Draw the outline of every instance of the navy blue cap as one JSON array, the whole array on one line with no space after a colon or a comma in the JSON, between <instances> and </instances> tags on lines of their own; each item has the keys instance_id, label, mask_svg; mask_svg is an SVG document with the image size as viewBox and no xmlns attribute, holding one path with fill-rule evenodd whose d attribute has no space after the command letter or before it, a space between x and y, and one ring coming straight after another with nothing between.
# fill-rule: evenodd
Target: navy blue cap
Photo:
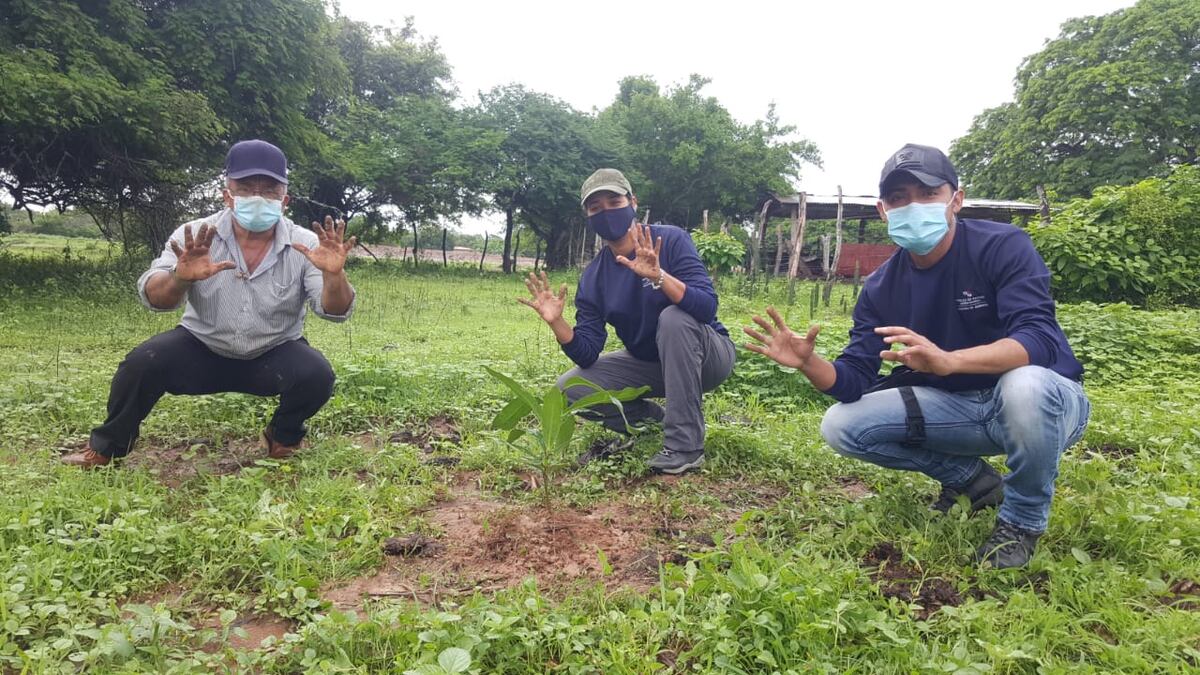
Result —
<instances>
[{"instance_id":1,"label":"navy blue cap","mask_svg":"<svg viewBox=\"0 0 1200 675\"><path fill-rule=\"evenodd\" d=\"M928 187L937 187L948 182L954 190L958 190L958 177L954 167L945 154L935 147L912 144L906 144L889 158L883 167L879 185L880 197L884 197L888 187L899 177L909 175Z\"/></svg>"},{"instance_id":2,"label":"navy blue cap","mask_svg":"<svg viewBox=\"0 0 1200 675\"><path fill-rule=\"evenodd\" d=\"M287 173L287 163L285 155L277 146L263 140L246 140L234 144L228 152L225 165L226 177L232 179L239 179L257 175L268 176L284 184L288 184Z\"/></svg>"}]
</instances>

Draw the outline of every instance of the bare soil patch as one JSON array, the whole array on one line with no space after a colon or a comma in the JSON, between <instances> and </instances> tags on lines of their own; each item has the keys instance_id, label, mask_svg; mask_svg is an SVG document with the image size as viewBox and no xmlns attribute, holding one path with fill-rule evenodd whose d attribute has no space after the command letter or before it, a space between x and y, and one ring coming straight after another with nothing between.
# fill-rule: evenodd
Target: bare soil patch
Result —
<instances>
[{"instance_id":1,"label":"bare soil patch","mask_svg":"<svg viewBox=\"0 0 1200 675\"><path fill-rule=\"evenodd\" d=\"M130 605L143 605L154 608L161 604L168 609L174 610L183 605L187 590L180 583L170 582L165 585L152 591L134 595L121 603L123 606ZM127 611L124 614L127 619L133 615Z\"/></svg>"},{"instance_id":2,"label":"bare soil patch","mask_svg":"<svg viewBox=\"0 0 1200 675\"><path fill-rule=\"evenodd\" d=\"M388 539L383 545L389 561L376 573L324 591L322 596L340 610L360 606L364 598L401 597L435 605L440 599L513 587L532 577L544 588L553 589L577 583L601 581L610 586L647 587L657 579L659 555L652 545L652 527L641 514L619 504L606 504L588 510L509 505L486 496L469 486L456 489L451 499L435 505L424 517L440 534L435 540L418 534Z\"/></svg>"},{"instance_id":3,"label":"bare soil patch","mask_svg":"<svg viewBox=\"0 0 1200 675\"><path fill-rule=\"evenodd\" d=\"M231 628L245 630L245 635L241 636L231 631L228 640L228 646L236 650L249 650L258 649L269 636L280 640L286 633L293 631L295 627L292 621L273 615L252 615L235 620Z\"/></svg>"},{"instance_id":4,"label":"bare soil patch","mask_svg":"<svg viewBox=\"0 0 1200 675\"><path fill-rule=\"evenodd\" d=\"M710 483L699 477L658 477L652 481L675 485L694 482L694 489L718 496L726 508L696 508L670 517L619 499L587 508L510 504L484 494L469 480L455 480L446 497L423 514L434 534L404 533L380 543L387 557L384 566L375 573L322 589L322 596L340 610L356 608L369 598L401 597L425 604L478 592L489 593L516 586L531 578L552 595L582 584L604 583L605 587L644 590L657 582L662 563L683 564L691 552L714 546L713 532L736 520L746 508L761 508L779 499L783 488L745 484Z\"/></svg>"},{"instance_id":5,"label":"bare soil patch","mask_svg":"<svg viewBox=\"0 0 1200 675\"><path fill-rule=\"evenodd\" d=\"M369 244L370 252L379 259L413 260L412 247L381 244ZM446 250L446 261L453 263L471 263L477 265L483 252L466 249L456 248ZM421 265L441 265L443 259L440 241L431 242L431 248L420 248ZM489 246L487 255L484 263L486 267L501 268L501 255L496 247L503 244L493 241ZM534 259L522 256L517 258L518 267L533 267ZM370 259L371 255L359 247L351 251L351 256Z\"/></svg>"},{"instance_id":6,"label":"bare soil patch","mask_svg":"<svg viewBox=\"0 0 1200 675\"><path fill-rule=\"evenodd\" d=\"M875 494L867 484L857 477L848 475L835 477L836 492L848 501L857 501L874 495Z\"/></svg>"},{"instance_id":7,"label":"bare soil patch","mask_svg":"<svg viewBox=\"0 0 1200 675\"><path fill-rule=\"evenodd\" d=\"M428 555L438 552L442 546L435 540L421 534L412 534L404 537L390 537L384 541L382 548L385 555L402 556L415 556Z\"/></svg>"},{"instance_id":8,"label":"bare soil patch","mask_svg":"<svg viewBox=\"0 0 1200 675\"><path fill-rule=\"evenodd\" d=\"M1105 443L1098 446L1087 448L1087 450L1101 455L1108 458L1119 460L1138 454L1138 449L1136 448L1109 443Z\"/></svg>"},{"instance_id":9,"label":"bare soil patch","mask_svg":"<svg viewBox=\"0 0 1200 675\"><path fill-rule=\"evenodd\" d=\"M388 440L393 443L404 443L421 448L425 453L429 454L449 446L457 447L461 442L462 438L457 422L449 416L444 414L438 414L426 419L409 422L401 429L391 434Z\"/></svg>"},{"instance_id":10,"label":"bare soil patch","mask_svg":"<svg viewBox=\"0 0 1200 675\"><path fill-rule=\"evenodd\" d=\"M920 608L911 615L917 620L924 621L944 606L959 606L963 601L955 586L944 579L936 577L924 577L918 568L904 561L903 550L893 542L885 541L877 544L863 556L861 566L872 570L869 574L874 581L878 583L881 595L886 598L896 598L908 604L915 604Z\"/></svg>"},{"instance_id":11,"label":"bare soil patch","mask_svg":"<svg viewBox=\"0 0 1200 675\"><path fill-rule=\"evenodd\" d=\"M199 475L224 475L236 473L245 467L267 458L265 447L259 439L241 439L222 444L209 439L191 439L184 443L170 446L151 444L136 447L122 462L124 466L135 469L140 468L156 476L164 485L174 488Z\"/></svg>"},{"instance_id":12,"label":"bare soil patch","mask_svg":"<svg viewBox=\"0 0 1200 675\"><path fill-rule=\"evenodd\" d=\"M1162 602L1172 608L1189 611L1200 611L1200 582L1187 578L1176 581L1169 588L1169 595L1162 596Z\"/></svg>"}]
</instances>

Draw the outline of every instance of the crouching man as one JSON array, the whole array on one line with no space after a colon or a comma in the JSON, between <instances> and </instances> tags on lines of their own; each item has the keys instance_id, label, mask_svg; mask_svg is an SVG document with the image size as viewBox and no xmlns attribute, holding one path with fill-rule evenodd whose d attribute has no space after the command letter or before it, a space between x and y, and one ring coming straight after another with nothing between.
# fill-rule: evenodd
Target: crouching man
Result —
<instances>
[{"instance_id":1,"label":"crouching man","mask_svg":"<svg viewBox=\"0 0 1200 675\"><path fill-rule=\"evenodd\" d=\"M605 389L649 386L646 397L666 397L666 409L645 398L623 405L624 413L607 404L590 410L591 416L618 434L641 422L662 422L664 448L649 461L652 471L676 475L701 466L704 461L705 426L701 395L714 389L732 373L736 349L716 315L718 299L710 278L687 231L675 227L642 225L636 222L637 200L625 175L614 169L600 169L586 180L581 190L581 200L589 226L606 244L582 274L576 294L576 326L570 327L562 317L567 290L564 284L556 294L543 274L540 279L530 274L526 284L533 298L520 301L536 310L550 326L564 353L578 366L559 378L559 387L578 375ZM630 448L632 438L619 440L582 456L580 462ZM606 325L612 325L625 349L601 354L607 339ZM564 392L572 402L592 392L584 386L567 387Z\"/></svg>"},{"instance_id":2,"label":"crouching man","mask_svg":"<svg viewBox=\"0 0 1200 675\"><path fill-rule=\"evenodd\" d=\"M302 337L306 303L319 317L344 322L351 314L356 296L345 275L344 264L355 239L343 242L345 224L327 217L324 224L313 223L313 233L299 227L281 214L288 202L286 158L280 149L262 140L235 143L227 155L223 211L179 227L138 284L140 299L152 311L172 311L187 302L180 325L139 345L120 363L111 385L106 421L94 429L84 450L62 457L63 463L89 468L105 465L129 453L139 434L140 425L164 393L191 395L231 392L280 397L279 405L263 433L268 456L279 460L295 453L306 433L305 422L331 398L335 377L329 362Z\"/></svg>"},{"instance_id":3,"label":"crouching man","mask_svg":"<svg viewBox=\"0 0 1200 675\"><path fill-rule=\"evenodd\" d=\"M953 165L939 149L907 144L886 161L881 177L878 210L899 250L866 280L855 307L849 345L833 364L813 352L818 326L794 335L774 309L767 309L772 321L754 317L761 330L745 329L759 343L746 346L784 365L797 368L818 388L840 401L826 412L820 431L838 453L890 468L922 472L941 484L941 493L930 508L947 513L961 497L972 511L1000 504L994 531L975 554L978 561L1000 568L1025 566L1047 525L1061 454L1082 437L1091 408L1081 384L1083 371L1058 324L1049 290L1049 273L1027 234L1012 225L956 217L964 200ZM1004 454L1010 473L1003 477L980 457ZM883 359L899 364L888 377L878 375Z\"/></svg>"}]
</instances>

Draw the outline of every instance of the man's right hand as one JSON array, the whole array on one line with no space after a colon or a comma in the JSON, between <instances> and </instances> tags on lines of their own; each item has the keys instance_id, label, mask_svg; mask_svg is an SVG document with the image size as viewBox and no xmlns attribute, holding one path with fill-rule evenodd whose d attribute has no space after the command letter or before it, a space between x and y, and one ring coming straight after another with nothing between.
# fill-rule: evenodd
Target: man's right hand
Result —
<instances>
[{"instance_id":1,"label":"man's right hand","mask_svg":"<svg viewBox=\"0 0 1200 675\"><path fill-rule=\"evenodd\" d=\"M539 279L532 271L524 281L533 299L517 298L519 302L536 310L541 318L548 324L552 324L562 318L567 291L567 284L562 284L557 295L551 288L545 272L543 271Z\"/></svg>"},{"instance_id":2,"label":"man's right hand","mask_svg":"<svg viewBox=\"0 0 1200 675\"><path fill-rule=\"evenodd\" d=\"M210 255L210 248L217 231L217 227L211 227L206 223L201 225L195 237L193 237L190 225L184 226L184 244L182 248L175 240L170 239L170 245L177 258L174 274L175 279L188 283L207 279L222 271L237 268L233 261L212 262Z\"/></svg>"},{"instance_id":3,"label":"man's right hand","mask_svg":"<svg viewBox=\"0 0 1200 675\"><path fill-rule=\"evenodd\" d=\"M815 340L820 330L820 325L812 325L805 336L800 336L791 331L777 311L772 307L768 307L767 312L775 325L770 324L760 316L754 316L753 321L766 331L765 335L750 327L744 327L744 332L760 344L749 343L745 345L747 349L763 355L782 365L802 370L814 354Z\"/></svg>"}]
</instances>

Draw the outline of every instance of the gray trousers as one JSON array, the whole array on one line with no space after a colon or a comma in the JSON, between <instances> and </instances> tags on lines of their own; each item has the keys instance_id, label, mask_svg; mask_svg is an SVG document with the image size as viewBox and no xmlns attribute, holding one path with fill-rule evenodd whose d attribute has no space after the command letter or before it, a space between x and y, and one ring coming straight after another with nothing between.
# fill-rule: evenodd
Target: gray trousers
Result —
<instances>
[{"instance_id":1,"label":"gray trousers","mask_svg":"<svg viewBox=\"0 0 1200 675\"><path fill-rule=\"evenodd\" d=\"M625 418L631 425L644 420L662 421L665 450L685 452L704 449L705 425L702 407L702 394L714 389L732 373L737 352L732 341L709 326L701 323L673 304L662 311L659 317L656 339L660 362L641 361L624 349L604 354L588 368L573 368L558 379L560 389L571 377L580 376L605 389L614 390L630 387L651 387L643 398L623 404L625 420L615 406L606 404L591 408L585 416L600 422L610 430L626 433ZM590 393L588 387L576 386L563 390L572 402ZM645 398L666 398L666 410Z\"/></svg>"}]
</instances>

